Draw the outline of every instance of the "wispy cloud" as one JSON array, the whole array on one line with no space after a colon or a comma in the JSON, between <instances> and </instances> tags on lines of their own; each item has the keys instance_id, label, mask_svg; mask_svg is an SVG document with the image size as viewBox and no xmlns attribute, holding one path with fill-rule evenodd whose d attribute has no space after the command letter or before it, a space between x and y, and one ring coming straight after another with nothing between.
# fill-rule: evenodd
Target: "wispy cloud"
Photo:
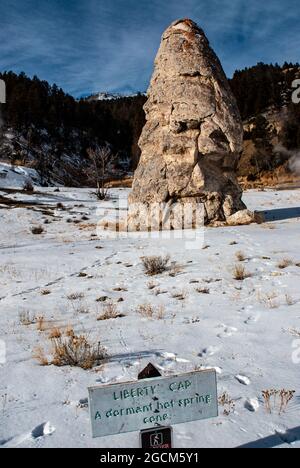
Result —
<instances>
[{"instance_id":1,"label":"wispy cloud","mask_svg":"<svg viewBox=\"0 0 300 468\"><path fill-rule=\"evenodd\" d=\"M203 27L220 58L228 75L232 74L235 69L254 64L258 61L273 62L298 61L300 46L299 21L300 17L298 0L273 0L266 2L259 0L189 0L170 0L166 2L159 0L113 0L54 0L50 2L43 0L1 0L1 20L0 39L1 43L0 70L24 71L56 83L72 94L78 96L82 94L101 90L129 92L146 89L152 72L153 62L163 30L175 19L182 17L191 17Z\"/></svg>"}]
</instances>

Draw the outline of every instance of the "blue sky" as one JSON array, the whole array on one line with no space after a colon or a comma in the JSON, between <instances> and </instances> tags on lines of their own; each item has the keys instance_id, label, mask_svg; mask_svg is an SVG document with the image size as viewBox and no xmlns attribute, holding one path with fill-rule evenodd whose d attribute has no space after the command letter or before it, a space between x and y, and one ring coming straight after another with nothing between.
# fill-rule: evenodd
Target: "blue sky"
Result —
<instances>
[{"instance_id":1,"label":"blue sky","mask_svg":"<svg viewBox=\"0 0 300 468\"><path fill-rule=\"evenodd\" d=\"M30 76L36 75L40 78L57 84L72 95L77 96L98 91L123 92L128 93L146 90L153 70L153 61L159 45L162 32L175 19L189 17L197 22L205 31L211 43L221 60L227 75L231 76L235 69L253 65L260 61L269 62L299 61L300 43L300 13L299 0L113 0L0 0L0 71L11 70L18 72L23 71Z\"/></svg>"}]
</instances>

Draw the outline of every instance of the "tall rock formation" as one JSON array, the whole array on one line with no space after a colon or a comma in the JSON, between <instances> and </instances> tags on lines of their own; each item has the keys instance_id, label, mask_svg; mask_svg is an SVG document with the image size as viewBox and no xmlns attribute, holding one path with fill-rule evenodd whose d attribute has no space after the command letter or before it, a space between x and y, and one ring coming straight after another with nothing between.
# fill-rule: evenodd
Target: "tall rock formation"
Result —
<instances>
[{"instance_id":1,"label":"tall rock formation","mask_svg":"<svg viewBox=\"0 0 300 468\"><path fill-rule=\"evenodd\" d=\"M134 178L133 189L129 198L131 229L141 229L145 222L144 216L145 210L141 210L141 203L145 208L156 202L169 205L187 203L193 205L204 204L204 224L225 220L233 214L245 208L241 200L242 192L236 180L236 169L243 146L243 127L236 103L219 60L211 48L203 30L190 20L184 19L175 22L165 31L155 63L155 68L148 93L148 100L145 105L146 121L139 143L142 153Z\"/></svg>"}]
</instances>

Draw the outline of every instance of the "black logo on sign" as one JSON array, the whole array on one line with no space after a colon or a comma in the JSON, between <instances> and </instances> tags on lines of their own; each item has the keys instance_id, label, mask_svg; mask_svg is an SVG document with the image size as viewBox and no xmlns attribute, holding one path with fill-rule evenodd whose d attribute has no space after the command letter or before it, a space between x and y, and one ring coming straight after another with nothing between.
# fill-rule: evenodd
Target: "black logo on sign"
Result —
<instances>
[{"instance_id":1,"label":"black logo on sign","mask_svg":"<svg viewBox=\"0 0 300 468\"><path fill-rule=\"evenodd\" d=\"M155 428L147 430L141 431L141 447L147 449L156 449L161 448L165 449L172 448L172 427L162 427L160 428Z\"/></svg>"}]
</instances>

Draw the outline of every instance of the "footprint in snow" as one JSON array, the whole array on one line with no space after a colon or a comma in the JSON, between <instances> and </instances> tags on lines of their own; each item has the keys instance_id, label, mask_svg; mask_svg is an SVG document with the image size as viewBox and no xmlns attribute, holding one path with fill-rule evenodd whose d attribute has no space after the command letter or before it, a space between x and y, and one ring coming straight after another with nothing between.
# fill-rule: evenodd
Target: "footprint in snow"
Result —
<instances>
[{"instance_id":1,"label":"footprint in snow","mask_svg":"<svg viewBox=\"0 0 300 468\"><path fill-rule=\"evenodd\" d=\"M221 347L213 346L208 346L210 347L205 348L199 353L199 357L209 357L214 355L220 351Z\"/></svg>"},{"instance_id":2,"label":"footprint in snow","mask_svg":"<svg viewBox=\"0 0 300 468\"><path fill-rule=\"evenodd\" d=\"M31 435L32 438L35 439L39 438L44 436L51 435L55 432L56 429L52 426L50 422L46 422L38 426L32 430Z\"/></svg>"},{"instance_id":3,"label":"footprint in snow","mask_svg":"<svg viewBox=\"0 0 300 468\"><path fill-rule=\"evenodd\" d=\"M237 375L236 377L235 375L235 379L241 384L247 386L249 386L251 383L250 379L248 377L241 375Z\"/></svg>"},{"instance_id":4,"label":"footprint in snow","mask_svg":"<svg viewBox=\"0 0 300 468\"><path fill-rule=\"evenodd\" d=\"M19 435L6 440L0 441L0 446L10 448L16 447L20 445L25 442L33 441L43 437L52 435L56 429L52 426L50 422L46 422L37 426L30 432Z\"/></svg>"},{"instance_id":5,"label":"footprint in snow","mask_svg":"<svg viewBox=\"0 0 300 468\"><path fill-rule=\"evenodd\" d=\"M260 317L259 313L258 315L253 316L249 316L245 321L244 323L248 325L254 324L255 323L259 321Z\"/></svg>"},{"instance_id":6,"label":"footprint in snow","mask_svg":"<svg viewBox=\"0 0 300 468\"><path fill-rule=\"evenodd\" d=\"M216 336L219 338L226 338L231 337L234 333L238 332L238 329L233 327L226 327L223 332L220 333Z\"/></svg>"},{"instance_id":7,"label":"footprint in snow","mask_svg":"<svg viewBox=\"0 0 300 468\"><path fill-rule=\"evenodd\" d=\"M257 398L252 398L254 399L249 399L245 402L244 406L248 411L252 412L256 412L258 411L260 406L259 402Z\"/></svg>"}]
</instances>

